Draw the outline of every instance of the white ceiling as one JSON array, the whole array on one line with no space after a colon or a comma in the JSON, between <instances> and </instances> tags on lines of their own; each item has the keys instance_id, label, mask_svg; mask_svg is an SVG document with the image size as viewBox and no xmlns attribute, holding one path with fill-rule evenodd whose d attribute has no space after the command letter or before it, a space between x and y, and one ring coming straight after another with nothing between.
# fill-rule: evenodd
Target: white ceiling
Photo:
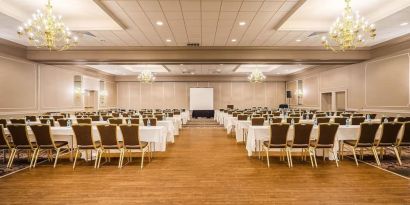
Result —
<instances>
[{"instance_id":1,"label":"white ceiling","mask_svg":"<svg viewBox=\"0 0 410 205\"><path fill-rule=\"evenodd\" d=\"M265 75L280 76L291 74L302 70L311 67L311 65L273 65L251 64L180 64L169 64L165 65L88 65L88 67L113 75L123 76L132 75L137 75L144 70L148 70L156 74L165 76L168 75L174 76L187 75L239 75L241 76L246 75L257 69L264 73Z\"/></svg>"},{"instance_id":2,"label":"white ceiling","mask_svg":"<svg viewBox=\"0 0 410 205\"><path fill-rule=\"evenodd\" d=\"M321 46L320 35L308 37L313 33L324 29L309 28L305 30L277 30L273 29L282 18L297 4L298 0L99 0L128 28L124 30L107 30L102 26L94 24L85 29L95 36L84 35L80 34L80 46L186 46L187 42L198 43L203 46ZM377 27L377 38L366 45L370 46L409 33L408 29L410 25L402 27L398 24L404 21L410 21L410 12L403 6L408 5L410 0L354 0L352 5L369 14L368 18L380 19L375 22ZM311 25L324 25L335 19L340 12L327 12L332 8L336 10L342 8L343 0L307 0L303 6L298 9L303 9L305 5L315 4L317 6L307 11L306 15L316 14L319 18L315 18ZM0 16L0 37L25 45L29 45L25 39L19 39L16 33L17 26L21 23L15 15L8 15L9 11L4 11ZM87 4L90 11L101 9L91 0L72 0L68 1L54 0L53 4L62 9L56 11L63 13L76 10L73 6L80 8ZM0 4L4 2L14 6L29 2L33 11L24 13L30 14L37 8L41 8L44 0L39 1L21 0L0 0ZM73 20L73 24L80 24L89 22L91 18L85 15L89 12L78 9L82 13L81 20ZM400 9L404 9L386 17L381 17ZM157 21L162 21L162 26L157 25ZM398 4L404 7L398 9ZM246 23L241 27L240 22ZM298 10L295 15L300 15Z\"/></svg>"}]
</instances>

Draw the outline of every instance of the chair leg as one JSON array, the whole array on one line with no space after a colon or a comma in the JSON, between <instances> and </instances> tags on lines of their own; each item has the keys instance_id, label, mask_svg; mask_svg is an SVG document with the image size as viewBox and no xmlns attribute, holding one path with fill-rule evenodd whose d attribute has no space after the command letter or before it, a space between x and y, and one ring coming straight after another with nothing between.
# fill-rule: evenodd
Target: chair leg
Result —
<instances>
[{"instance_id":1,"label":"chair leg","mask_svg":"<svg viewBox=\"0 0 410 205\"><path fill-rule=\"evenodd\" d=\"M288 167L290 168L291 167L290 163L290 159L288 150L285 150L287 159Z\"/></svg>"},{"instance_id":2,"label":"chair leg","mask_svg":"<svg viewBox=\"0 0 410 205\"><path fill-rule=\"evenodd\" d=\"M269 149L266 149L267 165L269 169L270 166L269 153Z\"/></svg>"},{"instance_id":3,"label":"chair leg","mask_svg":"<svg viewBox=\"0 0 410 205\"><path fill-rule=\"evenodd\" d=\"M146 151L142 150L142 155L140 169L142 170L143 169L144 157L145 152Z\"/></svg>"},{"instance_id":4,"label":"chair leg","mask_svg":"<svg viewBox=\"0 0 410 205\"><path fill-rule=\"evenodd\" d=\"M372 149L376 162L378 166L381 166L378 156L376 149L376 147L372 147L371 149Z\"/></svg>"},{"instance_id":5,"label":"chair leg","mask_svg":"<svg viewBox=\"0 0 410 205\"><path fill-rule=\"evenodd\" d=\"M80 149L76 148L76 151L73 164L73 171L75 168L78 155L79 151L79 150Z\"/></svg>"},{"instance_id":6,"label":"chair leg","mask_svg":"<svg viewBox=\"0 0 410 205\"><path fill-rule=\"evenodd\" d=\"M121 166L122 162L121 164L123 153L123 149L120 149L120 153L119 160L118 168L119 168L123 167Z\"/></svg>"},{"instance_id":7,"label":"chair leg","mask_svg":"<svg viewBox=\"0 0 410 205\"><path fill-rule=\"evenodd\" d=\"M60 151L60 148L57 148L56 153L55 159L54 162L54 168L55 168L57 163Z\"/></svg>"},{"instance_id":8,"label":"chair leg","mask_svg":"<svg viewBox=\"0 0 410 205\"><path fill-rule=\"evenodd\" d=\"M36 153L40 150L37 148L36 147L33 151L33 154L32 154L29 168L31 169L33 167L34 161L36 157Z\"/></svg>"},{"instance_id":9,"label":"chair leg","mask_svg":"<svg viewBox=\"0 0 410 205\"><path fill-rule=\"evenodd\" d=\"M343 160L344 154L344 145L343 141L341 141L342 145L341 146L341 160Z\"/></svg>"},{"instance_id":10,"label":"chair leg","mask_svg":"<svg viewBox=\"0 0 410 205\"><path fill-rule=\"evenodd\" d=\"M105 150L100 149L99 151L100 153L98 161L97 159L98 163L97 168L100 168L101 160L103 154L105 154ZM107 156L106 159L107 161Z\"/></svg>"},{"instance_id":11,"label":"chair leg","mask_svg":"<svg viewBox=\"0 0 410 205\"><path fill-rule=\"evenodd\" d=\"M37 163L39 154L41 151L42 150L38 149L36 154L35 157L33 167L35 168Z\"/></svg>"},{"instance_id":12,"label":"chair leg","mask_svg":"<svg viewBox=\"0 0 410 205\"><path fill-rule=\"evenodd\" d=\"M311 150L310 148L307 148L307 151L309 155L312 168L314 168L314 164Z\"/></svg>"},{"instance_id":13,"label":"chair leg","mask_svg":"<svg viewBox=\"0 0 410 205\"><path fill-rule=\"evenodd\" d=\"M337 155L334 151L335 150L331 150L332 153L337 166L338 168L339 166L338 160L339 162Z\"/></svg>"},{"instance_id":14,"label":"chair leg","mask_svg":"<svg viewBox=\"0 0 410 205\"><path fill-rule=\"evenodd\" d=\"M356 165L359 166L356 154L355 149L355 147L351 147L352 149L352 151Z\"/></svg>"},{"instance_id":15,"label":"chair leg","mask_svg":"<svg viewBox=\"0 0 410 205\"><path fill-rule=\"evenodd\" d=\"M292 154L291 149L292 148L287 148L287 152L289 153L289 157L290 167L293 167L292 155L290 154Z\"/></svg>"},{"instance_id":16,"label":"chair leg","mask_svg":"<svg viewBox=\"0 0 410 205\"><path fill-rule=\"evenodd\" d=\"M16 154L17 150L18 149L12 148L11 155L10 153L9 160L7 166L7 168L11 168Z\"/></svg>"},{"instance_id":17,"label":"chair leg","mask_svg":"<svg viewBox=\"0 0 410 205\"><path fill-rule=\"evenodd\" d=\"M395 153L395 154L400 166L402 165L401 158L398 150L396 146L394 146L393 149Z\"/></svg>"},{"instance_id":18,"label":"chair leg","mask_svg":"<svg viewBox=\"0 0 410 205\"><path fill-rule=\"evenodd\" d=\"M314 162L316 169L318 166L317 165L316 152L315 148L312 148L312 153L314 161Z\"/></svg>"},{"instance_id":19,"label":"chair leg","mask_svg":"<svg viewBox=\"0 0 410 205\"><path fill-rule=\"evenodd\" d=\"M363 148L360 148L360 159L363 160Z\"/></svg>"}]
</instances>

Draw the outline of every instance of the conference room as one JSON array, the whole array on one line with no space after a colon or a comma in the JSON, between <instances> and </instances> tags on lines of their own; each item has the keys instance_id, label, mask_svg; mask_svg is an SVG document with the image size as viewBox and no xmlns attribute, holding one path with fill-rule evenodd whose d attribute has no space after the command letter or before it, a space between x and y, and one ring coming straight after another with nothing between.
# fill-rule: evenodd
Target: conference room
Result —
<instances>
[{"instance_id":1,"label":"conference room","mask_svg":"<svg viewBox=\"0 0 410 205\"><path fill-rule=\"evenodd\" d=\"M69 0L1 0L0 5L0 204L284 204L410 204L410 0Z\"/></svg>"}]
</instances>

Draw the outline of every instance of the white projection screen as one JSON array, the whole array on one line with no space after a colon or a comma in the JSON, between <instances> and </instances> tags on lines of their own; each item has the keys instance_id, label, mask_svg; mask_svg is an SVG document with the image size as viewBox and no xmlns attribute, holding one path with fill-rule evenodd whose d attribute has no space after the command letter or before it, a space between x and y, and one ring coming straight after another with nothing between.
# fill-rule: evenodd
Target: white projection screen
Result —
<instances>
[{"instance_id":1,"label":"white projection screen","mask_svg":"<svg viewBox=\"0 0 410 205\"><path fill-rule=\"evenodd\" d=\"M213 110L213 88L190 88L190 110Z\"/></svg>"}]
</instances>

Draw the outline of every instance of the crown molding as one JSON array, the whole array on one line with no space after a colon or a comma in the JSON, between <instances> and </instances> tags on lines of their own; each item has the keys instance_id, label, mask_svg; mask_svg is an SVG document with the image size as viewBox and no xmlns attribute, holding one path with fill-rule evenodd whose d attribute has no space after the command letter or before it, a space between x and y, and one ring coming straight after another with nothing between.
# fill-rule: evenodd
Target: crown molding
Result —
<instances>
[{"instance_id":1,"label":"crown molding","mask_svg":"<svg viewBox=\"0 0 410 205\"><path fill-rule=\"evenodd\" d=\"M27 51L25 46L21 45L11 41L9 41L5 39L0 38L0 53L17 57L22 58L26 58L26 51Z\"/></svg>"}]
</instances>

